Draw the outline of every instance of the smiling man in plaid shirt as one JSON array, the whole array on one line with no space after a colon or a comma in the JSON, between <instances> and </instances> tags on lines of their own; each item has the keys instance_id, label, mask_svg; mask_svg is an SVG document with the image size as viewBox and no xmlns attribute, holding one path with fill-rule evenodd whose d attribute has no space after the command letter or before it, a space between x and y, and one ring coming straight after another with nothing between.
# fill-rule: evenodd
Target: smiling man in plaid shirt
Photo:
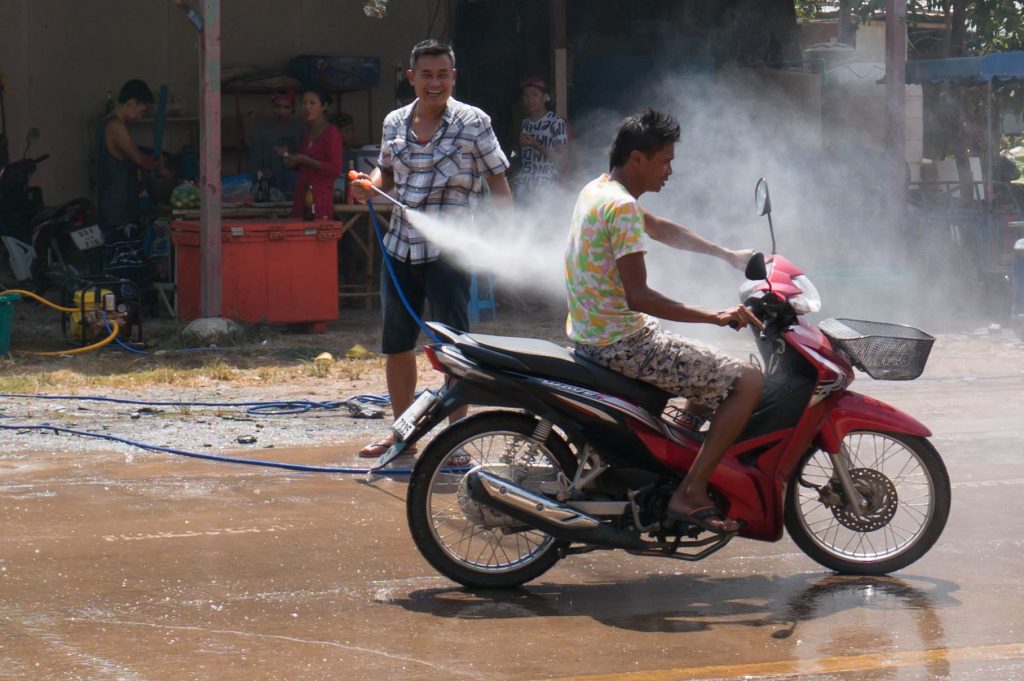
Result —
<instances>
[{"instance_id":1,"label":"smiling man in plaid shirt","mask_svg":"<svg viewBox=\"0 0 1024 681\"><path fill-rule=\"evenodd\" d=\"M501 149L487 113L451 98L456 74L454 53L450 46L432 39L420 42L413 48L407 75L418 98L411 104L391 112L385 119L378 167L363 177L385 191L392 191L403 205L443 219L444 214L463 214L473 209L481 198L485 181L494 199L510 205L511 195L505 172L510 164ZM430 302L431 318L461 330L468 330L469 274L456 265L410 223L403 210L395 210L384 242L402 291L417 314L422 315L425 300ZM397 419L413 402L417 377L415 347L420 328L404 306L389 275L382 276L381 291L383 325L382 351L386 356L386 375L393 413ZM379 457L393 443L390 435L361 449L360 456ZM355 199L366 203L372 190L353 185ZM466 413L462 409L451 418L459 418Z\"/></svg>"}]
</instances>

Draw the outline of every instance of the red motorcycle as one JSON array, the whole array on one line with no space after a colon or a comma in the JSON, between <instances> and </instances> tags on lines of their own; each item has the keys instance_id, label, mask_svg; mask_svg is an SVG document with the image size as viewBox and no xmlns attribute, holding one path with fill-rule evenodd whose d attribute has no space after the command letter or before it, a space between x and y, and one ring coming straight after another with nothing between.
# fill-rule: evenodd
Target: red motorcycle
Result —
<instances>
[{"instance_id":1,"label":"red motorcycle","mask_svg":"<svg viewBox=\"0 0 1024 681\"><path fill-rule=\"evenodd\" d=\"M714 472L709 493L724 514L743 523L736 535L708 533L699 527L664 519L667 502L696 456L703 438L667 404L672 396L651 385L609 371L556 344L541 340L461 333L435 322L428 325L443 341L424 348L429 361L448 378L440 391L427 391L391 426L397 441L376 464L385 466L462 405L498 407L461 420L439 432L415 464L407 494L407 516L413 538L422 555L442 574L468 587L512 587L537 578L566 555L606 549L692 561L704 559L738 537L778 542L785 528L799 547L821 565L844 574L879 575L905 568L926 553L940 536L950 511L950 483L943 461L927 439L931 432L917 420L880 401L848 391L856 367L879 379L913 379L922 372L934 338L914 328L884 323L826 318L816 329L800 317L820 309L820 299L810 280L786 258L776 255L767 185L762 178L756 189L758 213L768 216L774 249L769 262L759 253L748 264L741 298L764 323L764 331L754 331L767 379L760 406Z\"/></svg>"}]
</instances>

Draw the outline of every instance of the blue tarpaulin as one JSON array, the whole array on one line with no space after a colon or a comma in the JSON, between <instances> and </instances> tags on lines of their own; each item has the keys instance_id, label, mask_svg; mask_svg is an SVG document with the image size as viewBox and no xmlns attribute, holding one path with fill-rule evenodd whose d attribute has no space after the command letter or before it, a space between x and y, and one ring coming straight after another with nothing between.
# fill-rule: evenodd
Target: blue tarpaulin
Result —
<instances>
[{"instance_id":1,"label":"blue tarpaulin","mask_svg":"<svg viewBox=\"0 0 1024 681\"><path fill-rule=\"evenodd\" d=\"M911 84L934 83L977 84L1016 80L1024 80L1024 51L995 53L977 57L972 57L937 59L908 61L906 65L906 81Z\"/></svg>"}]
</instances>

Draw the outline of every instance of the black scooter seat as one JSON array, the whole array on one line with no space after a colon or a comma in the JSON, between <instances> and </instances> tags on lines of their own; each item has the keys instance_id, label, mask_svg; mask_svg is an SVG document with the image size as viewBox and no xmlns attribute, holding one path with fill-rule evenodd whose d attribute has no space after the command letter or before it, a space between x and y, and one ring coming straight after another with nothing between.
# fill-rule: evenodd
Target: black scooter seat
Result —
<instances>
[{"instance_id":1,"label":"black scooter seat","mask_svg":"<svg viewBox=\"0 0 1024 681\"><path fill-rule=\"evenodd\" d=\"M42 223L50 220L54 218L62 212L65 206L56 206L54 207L46 208L34 215L31 220L31 226L34 227Z\"/></svg>"},{"instance_id":2,"label":"black scooter seat","mask_svg":"<svg viewBox=\"0 0 1024 681\"><path fill-rule=\"evenodd\" d=\"M54 207L46 208L35 214L31 220L31 226L34 227L42 223L56 218L71 209L76 209L88 203L88 200L83 198L76 198Z\"/></svg>"},{"instance_id":3,"label":"black scooter seat","mask_svg":"<svg viewBox=\"0 0 1024 681\"><path fill-rule=\"evenodd\" d=\"M466 356L484 364L508 370L531 374L614 395L634 403L655 415L661 412L672 395L648 383L632 379L605 368L577 354L572 350L552 342L533 338L510 337L482 334L461 334L454 343Z\"/></svg>"}]
</instances>

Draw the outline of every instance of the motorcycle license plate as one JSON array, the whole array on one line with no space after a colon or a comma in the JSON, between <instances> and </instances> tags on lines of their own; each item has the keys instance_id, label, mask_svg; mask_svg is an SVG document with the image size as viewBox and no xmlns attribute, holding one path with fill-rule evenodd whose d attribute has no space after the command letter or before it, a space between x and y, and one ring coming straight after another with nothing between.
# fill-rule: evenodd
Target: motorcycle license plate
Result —
<instances>
[{"instance_id":1,"label":"motorcycle license plate","mask_svg":"<svg viewBox=\"0 0 1024 681\"><path fill-rule=\"evenodd\" d=\"M103 238L100 228L96 225L92 225L71 232L70 235L76 246L81 251L87 250L103 245Z\"/></svg>"},{"instance_id":2,"label":"motorcycle license plate","mask_svg":"<svg viewBox=\"0 0 1024 681\"><path fill-rule=\"evenodd\" d=\"M391 428L399 440L404 440L411 434L420 418L435 404L439 401L437 397L432 391L424 390L416 401L392 424Z\"/></svg>"}]
</instances>

